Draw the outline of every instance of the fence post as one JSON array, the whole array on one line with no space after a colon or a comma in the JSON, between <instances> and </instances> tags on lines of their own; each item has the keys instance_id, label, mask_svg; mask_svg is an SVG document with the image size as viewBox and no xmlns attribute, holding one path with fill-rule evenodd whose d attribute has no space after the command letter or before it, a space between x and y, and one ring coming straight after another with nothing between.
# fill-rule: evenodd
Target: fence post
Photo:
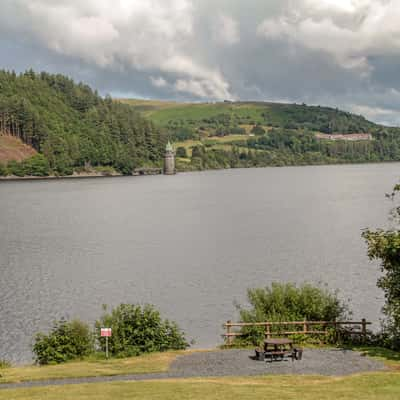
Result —
<instances>
[{"instance_id":1,"label":"fence post","mask_svg":"<svg viewBox=\"0 0 400 400\"><path fill-rule=\"evenodd\" d=\"M303 327L303 332L306 336L308 330L306 317L304 320Z\"/></svg>"},{"instance_id":2,"label":"fence post","mask_svg":"<svg viewBox=\"0 0 400 400\"><path fill-rule=\"evenodd\" d=\"M367 327L366 320L364 317L362 320L362 334L364 341L366 340L367 336Z\"/></svg>"},{"instance_id":3,"label":"fence post","mask_svg":"<svg viewBox=\"0 0 400 400\"><path fill-rule=\"evenodd\" d=\"M227 331L227 342L228 346L231 346L232 345L232 341L233 337L229 335L231 334L231 328L230 323L231 325L231 320L228 320L226 325Z\"/></svg>"},{"instance_id":4,"label":"fence post","mask_svg":"<svg viewBox=\"0 0 400 400\"><path fill-rule=\"evenodd\" d=\"M266 334L265 332L266 339L270 339L271 335L271 332L269 323L267 321L266 326Z\"/></svg>"}]
</instances>

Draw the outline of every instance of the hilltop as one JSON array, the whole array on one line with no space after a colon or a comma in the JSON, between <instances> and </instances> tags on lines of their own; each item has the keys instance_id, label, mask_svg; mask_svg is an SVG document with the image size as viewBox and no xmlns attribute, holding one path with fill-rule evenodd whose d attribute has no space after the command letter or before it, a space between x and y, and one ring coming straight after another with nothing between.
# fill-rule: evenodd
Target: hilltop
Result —
<instances>
[{"instance_id":1,"label":"hilltop","mask_svg":"<svg viewBox=\"0 0 400 400\"><path fill-rule=\"evenodd\" d=\"M360 162L400 161L400 129L383 126L372 122L361 116L329 107L263 102L178 103L174 102L122 99L121 102L128 104L135 110L150 120L166 135L176 143L178 159L178 167L184 170L216 168L316 164Z\"/></svg>"},{"instance_id":2,"label":"hilltop","mask_svg":"<svg viewBox=\"0 0 400 400\"><path fill-rule=\"evenodd\" d=\"M156 125L172 130L188 130L206 132L211 135L237 133L239 128L243 128L248 132L250 127L257 125L268 127L281 128L292 130L301 129L308 129L312 131L326 133L362 133L375 131L380 126L367 120L362 116L332 108L327 107L265 102L231 102L201 103L180 103L168 101L136 100L122 99L120 101L130 105L136 110L152 120Z\"/></svg>"}]
</instances>

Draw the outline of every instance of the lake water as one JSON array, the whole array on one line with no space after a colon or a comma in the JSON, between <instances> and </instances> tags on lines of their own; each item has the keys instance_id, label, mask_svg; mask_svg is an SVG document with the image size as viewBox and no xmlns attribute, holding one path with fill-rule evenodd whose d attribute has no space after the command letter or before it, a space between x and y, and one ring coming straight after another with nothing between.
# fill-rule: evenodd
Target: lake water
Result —
<instances>
[{"instance_id":1,"label":"lake water","mask_svg":"<svg viewBox=\"0 0 400 400\"><path fill-rule=\"evenodd\" d=\"M366 247L360 236L362 228L385 225L391 204L385 197L399 178L400 163L387 164L276 168L216 171L180 174L172 177L163 176L0 183L0 357L16 362L30 361L32 337L36 332L48 329L54 319L77 317L92 322L100 315L103 304L116 305L122 302L152 303L160 309L166 317L176 320L198 347L210 347L221 343L222 322L237 318L234 302L245 303L247 288L268 285L272 282L325 282L333 289L339 289L342 297L350 300L355 319L367 318L375 323L379 320L383 297L376 284L380 269L366 258Z\"/></svg>"}]
</instances>

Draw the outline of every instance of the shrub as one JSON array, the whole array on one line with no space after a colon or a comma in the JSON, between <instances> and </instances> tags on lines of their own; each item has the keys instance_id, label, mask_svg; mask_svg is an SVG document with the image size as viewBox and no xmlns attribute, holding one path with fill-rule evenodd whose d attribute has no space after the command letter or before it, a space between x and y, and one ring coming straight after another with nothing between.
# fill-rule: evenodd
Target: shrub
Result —
<instances>
[{"instance_id":1,"label":"shrub","mask_svg":"<svg viewBox=\"0 0 400 400\"><path fill-rule=\"evenodd\" d=\"M271 287L251 289L248 290L247 296L251 307L249 309L238 306L241 318L243 322L301 321L305 319L311 321L331 321L338 319L345 318L348 311L348 306L339 299L337 292L331 292L324 288L307 284L298 287L293 284L287 284L273 283ZM244 341L250 343L258 343L264 335L265 327L259 328L250 327L242 330Z\"/></svg>"},{"instance_id":2,"label":"shrub","mask_svg":"<svg viewBox=\"0 0 400 400\"><path fill-rule=\"evenodd\" d=\"M257 125L252 128L251 133L255 135L260 135L260 136L265 134L266 132L264 128L260 125Z\"/></svg>"},{"instance_id":3,"label":"shrub","mask_svg":"<svg viewBox=\"0 0 400 400\"><path fill-rule=\"evenodd\" d=\"M25 170L23 163L12 160L7 164L7 168L10 174L13 175L17 176L22 177L26 175Z\"/></svg>"},{"instance_id":4,"label":"shrub","mask_svg":"<svg viewBox=\"0 0 400 400\"><path fill-rule=\"evenodd\" d=\"M235 135L245 135L246 133L246 129L245 129L241 127L235 126L230 129L230 134Z\"/></svg>"},{"instance_id":5,"label":"shrub","mask_svg":"<svg viewBox=\"0 0 400 400\"><path fill-rule=\"evenodd\" d=\"M178 147L176 153L176 157L185 158L187 158L188 157L186 148L181 146L182 147Z\"/></svg>"},{"instance_id":6,"label":"shrub","mask_svg":"<svg viewBox=\"0 0 400 400\"><path fill-rule=\"evenodd\" d=\"M11 363L6 360L0 359L0 369L4 369L9 368L11 367Z\"/></svg>"},{"instance_id":7,"label":"shrub","mask_svg":"<svg viewBox=\"0 0 400 400\"><path fill-rule=\"evenodd\" d=\"M1 163L0 164L0 176L7 176L8 174L8 172L6 166Z\"/></svg>"},{"instance_id":8,"label":"shrub","mask_svg":"<svg viewBox=\"0 0 400 400\"><path fill-rule=\"evenodd\" d=\"M188 345L183 334L175 323L162 319L159 312L150 305L142 307L138 305L122 304L105 314L96 323L96 327L99 332L101 327L107 327L112 328L112 337L109 338L109 350L112 355L123 357L134 356L146 353L185 349ZM100 347L104 350L106 341L99 339Z\"/></svg>"},{"instance_id":9,"label":"shrub","mask_svg":"<svg viewBox=\"0 0 400 400\"><path fill-rule=\"evenodd\" d=\"M204 153L204 150L202 146L194 146L192 149L192 158L201 158Z\"/></svg>"},{"instance_id":10,"label":"shrub","mask_svg":"<svg viewBox=\"0 0 400 400\"><path fill-rule=\"evenodd\" d=\"M25 174L25 175L36 176L48 176L50 172L50 168L48 160L41 154L38 154L24 161L23 162L23 166Z\"/></svg>"},{"instance_id":11,"label":"shrub","mask_svg":"<svg viewBox=\"0 0 400 400\"><path fill-rule=\"evenodd\" d=\"M40 333L36 335L33 351L35 355L36 362L42 365L62 363L67 361L85 357L91 354L94 350L94 346L93 335L88 325L80 320L67 321L63 319L55 322L53 327L49 334Z\"/></svg>"}]
</instances>

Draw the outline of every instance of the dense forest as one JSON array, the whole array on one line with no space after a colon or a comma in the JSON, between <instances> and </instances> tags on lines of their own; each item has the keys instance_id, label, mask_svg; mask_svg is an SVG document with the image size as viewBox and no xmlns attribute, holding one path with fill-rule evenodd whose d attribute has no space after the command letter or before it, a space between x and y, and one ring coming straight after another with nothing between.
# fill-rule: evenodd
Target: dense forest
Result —
<instances>
[{"instance_id":1,"label":"dense forest","mask_svg":"<svg viewBox=\"0 0 400 400\"><path fill-rule=\"evenodd\" d=\"M52 173L60 175L67 175L78 169L103 166L125 174L131 173L134 168L145 165L160 165L166 140L152 123L144 118L128 105L113 101L110 97L103 98L88 86L81 83L77 84L72 80L62 75L54 75L43 72L39 74L31 71L18 75L13 72L0 71L0 134L6 134L18 137L25 143L31 145L39 154L21 163L13 162L8 164L9 173L20 175L30 174L45 175ZM8 171L4 165L0 165L0 174L4 174Z\"/></svg>"}]
</instances>

